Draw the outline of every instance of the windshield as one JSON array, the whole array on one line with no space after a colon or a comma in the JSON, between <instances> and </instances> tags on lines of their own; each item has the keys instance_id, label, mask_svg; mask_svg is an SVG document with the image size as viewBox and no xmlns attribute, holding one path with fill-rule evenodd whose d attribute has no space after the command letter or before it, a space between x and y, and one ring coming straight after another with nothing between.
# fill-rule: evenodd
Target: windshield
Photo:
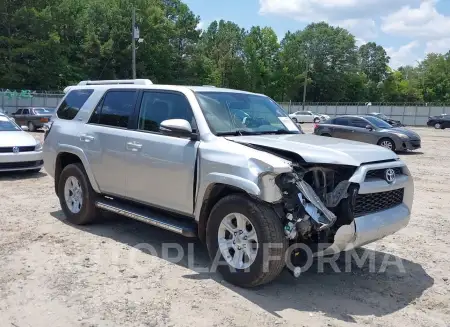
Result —
<instances>
[{"instance_id":1,"label":"windshield","mask_svg":"<svg viewBox=\"0 0 450 327\"><path fill-rule=\"evenodd\" d=\"M365 117L370 123L374 125L378 128L389 129L387 128L392 128L392 126L384 121L378 118L369 116L367 117Z\"/></svg>"},{"instance_id":2,"label":"windshield","mask_svg":"<svg viewBox=\"0 0 450 327\"><path fill-rule=\"evenodd\" d=\"M215 135L252 135L276 133L279 134L298 134L302 133L287 115L284 110L268 97L257 95L234 92L196 92L196 96L204 115L211 130Z\"/></svg>"},{"instance_id":3,"label":"windshield","mask_svg":"<svg viewBox=\"0 0 450 327\"><path fill-rule=\"evenodd\" d=\"M34 109L35 114L39 115L43 115L52 114L53 112L52 110L44 108L40 108L38 109Z\"/></svg>"},{"instance_id":4,"label":"windshield","mask_svg":"<svg viewBox=\"0 0 450 327\"><path fill-rule=\"evenodd\" d=\"M0 116L0 132L5 131L21 131L21 128L14 123L6 117L4 116Z\"/></svg>"}]
</instances>

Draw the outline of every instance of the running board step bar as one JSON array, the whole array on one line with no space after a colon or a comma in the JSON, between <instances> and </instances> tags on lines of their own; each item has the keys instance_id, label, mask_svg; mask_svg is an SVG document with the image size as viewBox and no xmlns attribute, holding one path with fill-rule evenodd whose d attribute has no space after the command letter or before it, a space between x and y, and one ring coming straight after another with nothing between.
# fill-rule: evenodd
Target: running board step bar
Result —
<instances>
[{"instance_id":1,"label":"running board step bar","mask_svg":"<svg viewBox=\"0 0 450 327\"><path fill-rule=\"evenodd\" d=\"M193 238L197 236L197 224L189 221L189 218L181 218L179 219L172 216L163 214L158 211L147 208L143 208L130 204L108 199L97 200L95 204L98 208L108 211L134 219L157 227L165 229L184 236Z\"/></svg>"}]
</instances>

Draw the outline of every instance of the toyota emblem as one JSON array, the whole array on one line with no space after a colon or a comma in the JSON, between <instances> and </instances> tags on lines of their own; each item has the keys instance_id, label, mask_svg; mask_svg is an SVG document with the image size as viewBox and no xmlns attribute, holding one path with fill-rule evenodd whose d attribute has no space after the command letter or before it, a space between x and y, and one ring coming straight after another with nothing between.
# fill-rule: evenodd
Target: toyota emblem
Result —
<instances>
[{"instance_id":1,"label":"toyota emblem","mask_svg":"<svg viewBox=\"0 0 450 327\"><path fill-rule=\"evenodd\" d=\"M19 151L19 147L15 146L13 148L13 153L19 153L20 149Z\"/></svg>"},{"instance_id":2,"label":"toyota emblem","mask_svg":"<svg viewBox=\"0 0 450 327\"><path fill-rule=\"evenodd\" d=\"M385 177L386 181L390 184L394 182L396 178L396 175L395 170L390 168L385 171Z\"/></svg>"}]
</instances>

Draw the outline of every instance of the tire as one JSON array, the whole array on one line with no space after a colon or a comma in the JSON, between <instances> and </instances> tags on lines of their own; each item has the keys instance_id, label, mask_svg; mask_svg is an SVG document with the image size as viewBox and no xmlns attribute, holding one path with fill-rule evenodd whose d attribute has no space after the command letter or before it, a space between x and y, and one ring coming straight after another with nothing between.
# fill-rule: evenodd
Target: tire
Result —
<instances>
[{"instance_id":1,"label":"tire","mask_svg":"<svg viewBox=\"0 0 450 327\"><path fill-rule=\"evenodd\" d=\"M437 129L443 129L441 124L437 122L437 123L434 124L434 128Z\"/></svg>"},{"instance_id":2,"label":"tire","mask_svg":"<svg viewBox=\"0 0 450 327\"><path fill-rule=\"evenodd\" d=\"M292 118L292 120L294 123L298 123L297 119L296 118Z\"/></svg>"},{"instance_id":3,"label":"tire","mask_svg":"<svg viewBox=\"0 0 450 327\"><path fill-rule=\"evenodd\" d=\"M36 128L34 124L32 124L34 123L30 121L29 123L28 121L27 127L28 125L29 132L35 132L36 130Z\"/></svg>"},{"instance_id":4,"label":"tire","mask_svg":"<svg viewBox=\"0 0 450 327\"><path fill-rule=\"evenodd\" d=\"M97 195L91 186L84 168L79 162L75 164L70 164L63 169L60 175L58 187L58 195L62 209L68 221L73 224L78 225L83 225L91 223L100 215L99 209L95 207L95 202ZM78 185L81 190L81 194L78 197L82 199L79 211L75 211L68 206L68 201L66 201L65 187L69 179L73 182L78 181Z\"/></svg>"},{"instance_id":5,"label":"tire","mask_svg":"<svg viewBox=\"0 0 450 327\"><path fill-rule=\"evenodd\" d=\"M394 151L395 151L395 143L391 140L393 139L387 138L382 138L378 143L378 145L391 150Z\"/></svg>"},{"instance_id":6,"label":"tire","mask_svg":"<svg viewBox=\"0 0 450 327\"><path fill-rule=\"evenodd\" d=\"M313 122L315 123L319 123L320 122L320 118L315 118Z\"/></svg>"},{"instance_id":7,"label":"tire","mask_svg":"<svg viewBox=\"0 0 450 327\"><path fill-rule=\"evenodd\" d=\"M255 201L243 195L231 195L222 199L213 207L207 224L206 239L207 246L210 257L214 262L213 266L217 268L225 280L237 286L250 288L271 282L280 274L285 265L285 256L288 244L284 234L283 227L279 218L273 210L267 205ZM254 253L253 261L248 260L249 266L243 269L235 268L224 258L224 251L228 251L226 255L229 260L233 260L237 252L230 253L234 251L230 246L227 250L219 250L219 237L223 231L227 232L229 229L223 227L222 222L230 217L237 217L233 214L243 215L250 224L245 226L244 239L245 240L246 235L251 235L248 230L249 226L256 234L258 247ZM237 242L235 236L228 232L231 237ZM239 242L234 245L229 245L239 248ZM268 246L268 244L276 244L277 246ZM248 244L256 244L247 240ZM244 257L242 257L242 263L244 263ZM246 251L242 249L242 254ZM225 240L231 242L234 240ZM251 258L246 254L248 259ZM263 250L267 247L267 251Z\"/></svg>"},{"instance_id":8,"label":"tire","mask_svg":"<svg viewBox=\"0 0 450 327\"><path fill-rule=\"evenodd\" d=\"M322 134L321 135L321 136L328 137L332 137L330 134L326 133Z\"/></svg>"}]
</instances>

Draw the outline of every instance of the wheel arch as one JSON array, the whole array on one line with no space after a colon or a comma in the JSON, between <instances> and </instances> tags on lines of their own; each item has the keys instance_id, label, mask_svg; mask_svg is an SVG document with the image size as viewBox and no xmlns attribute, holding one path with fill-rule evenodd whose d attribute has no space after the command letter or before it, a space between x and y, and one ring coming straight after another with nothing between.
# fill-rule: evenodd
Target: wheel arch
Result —
<instances>
[{"instance_id":1,"label":"wheel arch","mask_svg":"<svg viewBox=\"0 0 450 327\"><path fill-rule=\"evenodd\" d=\"M65 148L60 151L57 156L55 162L55 175L54 173L55 190L57 191L59 180L60 175L62 171L67 165L75 163L81 163L88 177L90 183L92 187L95 192L100 193L100 190L93 174L89 167L87 159L82 152L76 148L69 147L71 148Z\"/></svg>"},{"instance_id":2,"label":"wheel arch","mask_svg":"<svg viewBox=\"0 0 450 327\"><path fill-rule=\"evenodd\" d=\"M249 192L241 187L233 185L216 182L209 184L205 191L201 201L197 203L196 210L196 219L198 223L198 236L204 244L206 240L206 228L210 213L215 204L221 199L229 195L234 194L245 194L251 196L256 196L256 194L249 193Z\"/></svg>"}]
</instances>

